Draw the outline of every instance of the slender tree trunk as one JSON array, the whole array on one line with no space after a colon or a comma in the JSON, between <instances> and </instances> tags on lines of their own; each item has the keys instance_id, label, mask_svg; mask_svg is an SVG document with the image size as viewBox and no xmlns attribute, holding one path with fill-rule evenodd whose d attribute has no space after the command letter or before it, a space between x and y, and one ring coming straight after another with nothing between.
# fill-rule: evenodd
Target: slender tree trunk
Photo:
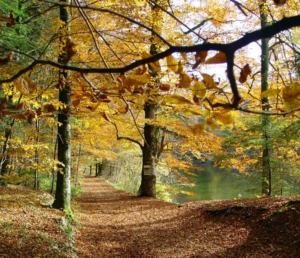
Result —
<instances>
[{"instance_id":1,"label":"slender tree trunk","mask_svg":"<svg viewBox=\"0 0 300 258\"><path fill-rule=\"evenodd\" d=\"M80 143L78 149L78 154L76 164L76 183L78 182L79 178L79 165L81 156L82 146Z\"/></svg>"},{"instance_id":2,"label":"slender tree trunk","mask_svg":"<svg viewBox=\"0 0 300 258\"><path fill-rule=\"evenodd\" d=\"M65 87L59 90L59 101L67 106L63 109L62 109L58 115L58 121L61 125L58 128L58 133L57 137L58 139L57 154L58 160L63 164L59 167L61 171L58 171L57 176L55 199L53 206L55 208L61 208L65 210L70 210L71 188L70 182L71 166L71 147L70 142L71 138L70 129L70 114L69 109L71 101L70 97L71 93L71 87L67 83ZM61 30L67 32L68 21L69 19L67 10L62 6L60 6L60 19L66 24ZM67 78L68 74L63 71L59 71L59 78ZM66 4L69 4L69 0L61 1ZM59 62L62 62L60 55ZM62 35L66 35L68 33L62 33Z\"/></svg>"},{"instance_id":3,"label":"slender tree trunk","mask_svg":"<svg viewBox=\"0 0 300 258\"><path fill-rule=\"evenodd\" d=\"M12 119L10 123L7 124L8 128L5 129L5 139L2 148L2 157L0 161L0 171L1 175L9 174L8 173L8 166L10 162L10 157L7 152L7 151L9 147L9 138L11 138L12 130L13 127L15 122L15 119ZM12 97L14 96L9 96L7 105L11 105L12 103ZM20 103L22 96L22 94L17 102Z\"/></svg>"},{"instance_id":4,"label":"slender tree trunk","mask_svg":"<svg viewBox=\"0 0 300 258\"><path fill-rule=\"evenodd\" d=\"M53 167L51 180L51 185L50 194L52 194L54 190L55 176L55 171ZM53 160L57 159L56 158L57 146L58 140L57 137L54 143L54 149L53 156Z\"/></svg>"},{"instance_id":5,"label":"slender tree trunk","mask_svg":"<svg viewBox=\"0 0 300 258\"><path fill-rule=\"evenodd\" d=\"M0 162L1 168L1 175L6 175L8 172L8 165L10 161L10 157L7 153L8 145L9 145L8 141L11 135L11 132L12 128L6 128L5 131L5 140L2 149L2 155L3 155Z\"/></svg>"},{"instance_id":6,"label":"slender tree trunk","mask_svg":"<svg viewBox=\"0 0 300 258\"><path fill-rule=\"evenodd\" d=\"M264 143L262 153L262 194L268 196L272 195L272 176L271 159L272 153L271 142L271 138L269 132L271 125L271 117L267 115L262 115L262 124ZM268 81L269 71L269 38L265 39L262 39L261 46L262 51L261 60L261 92L265 91L269 89ZM264 0L260 7L261 28L267 27L267 15L265 6L266 2ZM269 101L267 97L262 99L262 110L269 110Z\"/></svg>"},{"instance_id":7,"label":"slender tree trunk","mask_svg":"<svg viewBox=\"0 0 300 258\"><path fill-rule=\"evenodd\" d=\"M98 175L98 163L96 163L95 166L95 177L99 176Z\"/></svg>"},{"instance_id":8,"label":"slender tree trunk","mask_svg":"<svg viewBox=\"0 0 300 258\"><path fill-rule=\"evenodd\" d=\"M38 169L36 166L34 173L34 189L39 189L38 174ZM35 141L36 139L36 145L40 144L39 143L39 131L40 127L39 120L37 120L36 123L36 132L38 135L37 134ZM37 167L39 163L39 151L38 146L36 146L35 153L35 163Z\"/></svg>"}]
</instances>

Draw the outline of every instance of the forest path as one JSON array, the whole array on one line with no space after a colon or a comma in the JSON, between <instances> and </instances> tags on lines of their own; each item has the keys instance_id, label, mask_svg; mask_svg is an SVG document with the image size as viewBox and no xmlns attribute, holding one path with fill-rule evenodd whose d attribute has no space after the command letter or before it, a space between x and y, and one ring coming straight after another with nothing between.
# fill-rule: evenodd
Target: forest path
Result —
<instances>
[{"instance_id":1,"label":"forest path","mask_svg":"<svg viewBox=\"0 0 300 258\"><path fill-rule=\"evenodd\" d=\"M221 201L192 202L181 205L167 203L151 198L139 198L122 191L116 190L102 179L94 178L85 178L83 186L84 194L76 200L78 206L76 215L81 226L75 236L75 248L80 258L119 257L125 258L134 257L140 258L149 257L153 258L176 257L208 257L212 258L219 257L281 257L299 257L300 251L300 225L300 211L300 207L290 209L291 213L286 213L284 217L274 218L271 230L267 229L263 221L284 203L292 198L264 199ZM282 232L287 226L289 231ZM293 214L296 210L298 217Z\"/></svg>"},{"instance_id":2,"label":"forest path","mask_svg":"<svg viewBox=\"0 0 300 258\"><path fill-rule=\"evenodd\" d=\"M151 198L139 198L122 191L116 190L102 179L93 177L94 178L85 178L83 187L84 194L75 200L79 205L79 222L81 226L80 230L77 234L75 247L79 253L79 257L164 257L164 253L175 254L168 257L175 257L178 251L175 247L179 245L185 246L185 243L180 244L174 234L178 236L180 228L176 217L181 216L183 212L177 205L167 203Z\"/></svg>"}]
</instances>

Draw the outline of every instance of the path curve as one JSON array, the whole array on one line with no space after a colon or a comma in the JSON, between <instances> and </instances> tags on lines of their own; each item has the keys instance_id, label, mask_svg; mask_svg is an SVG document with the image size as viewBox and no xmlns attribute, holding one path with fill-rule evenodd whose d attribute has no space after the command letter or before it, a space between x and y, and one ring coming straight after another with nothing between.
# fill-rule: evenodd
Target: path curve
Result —
<instances>
[{"instance_id":1,"label":"path curve","mask_svg":"<svg viewBox=\"0 0 300 258\"><path fill-rule=\"evenodd\" d=\"M273 222L272 229L267 230L265 222L272 213L288 200L287 198L220 201L192 202L180 205L163 202L152 198L138 198L122 191L117 191L101 178L85 178L83 186L84 193L81 197L76 199L78 206L76 214L81 226L76 232L75 245L79 258L98 258L107 257L112 258L116 257L129 258L148 258L205 257L210 258L223 257L270 257L274 258L299 257L300 251L300 237L299 226L294 231L295 225L300 225L300 219L295 214L300 214L300 208L293 207L284 215L289 217L276 217ZM289 232L282 232L290 225L294 225Z\"/></svg>"},{"instance_id":2,"label":"path curve","mask_svg":"<svg viewBox=\"0 0 300 258\"><path fill-rule=\"evenodd\" d=\"M172 253L176 253L173 249L177 245L176 240L172 241L172 236L180 228L173 221L174 217L178 216L182 213L177 205L164 202L151 198L140 198L122 191L116 190L102 179L98 178L85 178L83 188L84 194L75 200L79 205L79 222L81 226L80 232L77 233L75 247L78 251L79 257L139 257L164 257L165 252ZM177 257L175 255L167 257ZM172 235L169 234L172 230Z\"/></svg>"}]
</instances>

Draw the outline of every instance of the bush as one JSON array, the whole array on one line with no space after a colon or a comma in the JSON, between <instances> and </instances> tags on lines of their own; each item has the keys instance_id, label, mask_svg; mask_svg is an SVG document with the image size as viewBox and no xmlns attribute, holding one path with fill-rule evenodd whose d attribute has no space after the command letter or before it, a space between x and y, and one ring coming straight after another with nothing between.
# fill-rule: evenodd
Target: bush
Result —
<instances>
[{"instance_id":1,"label":"bush","mask_svg":"<svg viewBox=\"0 0 300 258\"><path fill-rule=\"evenodd\" d=\"M77 197L83 194L83 190L81 186L79 185L73 185L75 186L71 186L71 196L73 197Z\"/></svg>"}]
</instances>

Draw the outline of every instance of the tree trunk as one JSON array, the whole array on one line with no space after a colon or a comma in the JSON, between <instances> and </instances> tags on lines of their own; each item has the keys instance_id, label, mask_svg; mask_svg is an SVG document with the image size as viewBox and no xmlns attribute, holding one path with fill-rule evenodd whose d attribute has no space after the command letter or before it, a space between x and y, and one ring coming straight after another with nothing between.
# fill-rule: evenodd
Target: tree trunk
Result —
<instances>
[{"instance_id":1,"label":"tree trunk","mask_svg":"<svg viewBox=\"0 0 300 258\"><path fill-rule=\"evenodd\" d=\"M139 196L143 196L152 197L156 197L156 163L158 144L158 136L159 128L155 126L150 124L146 124L144 128L144 132L145 142L142 150L143 154L143 160L142 177ZM157 105L147 102L144 107L145 115L145 119L155 119L155 114L157 110Z\"/></svg>"},{"instance_id":2,"label":"tree trunk","mask_svg":"<svg viewBox=\"0 0 300 258\"><path fill-rule=\"evenodd\" d=\"M36 131L37 135L35 141L36 145L35 154L35 163L37 167L39 163L39 148L38 150L39 139L40 127L39 120L37 120L36 123ZM36 167L34 171L34 189L39 189L38 172L38 168Z\"/></svg>"},{"instance_id":3,"label":"tree trunk","mask_svg":"<svg viewBox=\"0 0 300 258\"><path fill-rule=\"evenodd\" d=\"M63 109L62 109L58 115L58 122L62 125L58 126L58 131L57 140L58 138L57 153L58 161L64 165L59 166L60 170L57 173L57 178L55 198L53 205L54 208L60 208L66 210L70 210L71 188L70 182L71 166L71 147L70 142L71 138L70 129L70 114L69 109L71 101L70 99L71 91L71 87L67 83L66 87L59 90L59 101L67 106ZM62 6L60 6L60 18L66 25L61 29L67 32L67 23L69 19L67 10ZM59 78L63 77L67 78L68 74L63 71L59 71ZM66 4L69 4L69 0L61 1ZM63 57L59 56L59 62L61 62ZM62 33L63 36L67 33Z\"/></svg>"},{"instance_id":4,"label":"tree trunk","mask_svg":"<svg viewBox=\"0 0 300 258\"><path fill-rule=\"evenodd\" d=\"M271 143L271 139L269 134L269 130L271 126L271 117L267 115L262 115L262 127L263 131L264 143L262 153L262 194L268 196L272 195L272 177L271 160L272 152ZM262 51L261 58L261 92L265 91L269 89L268 81L269 71L269 39L262 39L261 46ZM265 28L267 25L267 15L265 6L266 2L264 1L260 6L261 28ZM269 108L269 101L267 97L262 99L262 109L267 111Z\"/></svg>"},{"instance_id":5,"label":"tree trunk","mask_svg":"<svg viewBox=\"0 0 300 258\"><path fill-rule=\"evenodd\" d=\"M13 127L15 122L15 119L13 119L6 125L8 126L5 130L5 139L2 148L2 157L0 161L0 167L1 165L0 171L1 175L5 175L8 174L8 166L10 163L10 157L7 152L7 151L9 147L9 138L11 138L12 130ZM14 96L9 96L7 106L12 105L12 97ZM22 97L20 97L18 101L19 104L20 102Z\"/></svg>"},{"instance_id":6,"label":"tree trunk","mask_svg":"<svg viewBox=\"0 0 300 258\"><path fill-rule=\"evenodd\" d=\"M76 183L78 183L79 179L79 165L81 156L82 146L80 143L78 149L78 154L76 162L77 163L76 166Z\"/></svg>"},{"instance_id":7,"label":"tree trunk","mask_svg":"<svg viewBox=\"0 0 300 258\"><path fill-rule=\"evenodd\" d=\"M158 158L159 142L159 128L147 122L144 127L144 138L145 142L142 151L143 157L143 161L141 185L139 191L140 196L156 197L156 161ZM157 100L158 98L158 86L160 82L159 79L155 79L148 85L148 89L149 93L148 99L144 105L145 119L155 119L158 108ZM153 25L152 26L155 31L161 33L162 31L161 26L163 17L161 11L155 4L152 8ZM150 47L150 54L154 55L158 53L157 49L157 45L155 35L153 35L152 43ZM158 76L158 73L149 65L149 69L150 75L154 78ZM166 1L162 1L156 0L156 2L162 6L166 5Z\"/></svg>"}]
</instances>

